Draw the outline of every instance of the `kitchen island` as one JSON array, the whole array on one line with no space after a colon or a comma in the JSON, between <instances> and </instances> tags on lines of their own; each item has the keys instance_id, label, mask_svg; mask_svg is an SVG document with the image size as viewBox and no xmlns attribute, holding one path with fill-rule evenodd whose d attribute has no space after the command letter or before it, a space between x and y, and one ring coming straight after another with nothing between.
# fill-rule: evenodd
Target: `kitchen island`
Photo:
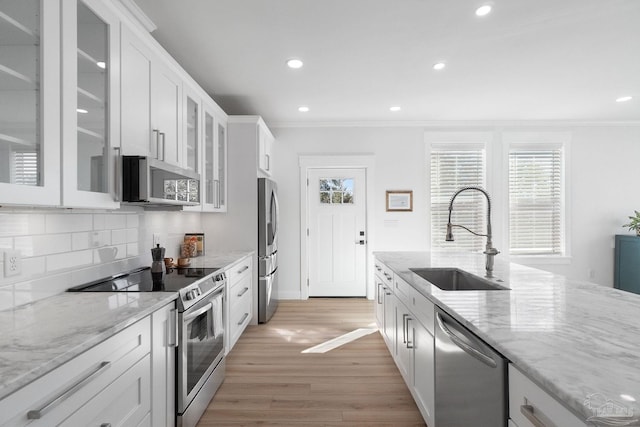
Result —
<instances>
[{"instance_id":1,"label":"kitchen island","mask_svg":"<svg viewBox=\"0 0 640 427\"><path fill-rule=\"evenodd\" d=\"M375 257L420 293L453 317L512 362L519 369L584 421L595 414L588 401L595 395L621 404L638 418L640 411L637 401L640 397L640 368L637 361L640 351L640 296L595 284L567 279L562 276L496 259L493 282L511 289L486 291L444 291L413 273L409 268L457 268L481 277L485 275L485 257L473 254L414 252L376 252Z\"/></svg>"}]
</instances>

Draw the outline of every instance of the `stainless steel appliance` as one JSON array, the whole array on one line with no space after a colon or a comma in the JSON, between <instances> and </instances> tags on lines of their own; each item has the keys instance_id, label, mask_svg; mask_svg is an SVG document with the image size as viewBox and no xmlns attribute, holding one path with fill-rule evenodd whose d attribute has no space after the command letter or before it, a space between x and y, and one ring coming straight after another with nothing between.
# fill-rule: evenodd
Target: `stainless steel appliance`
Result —
<instances>
[{"instance_id":1,"label":"stainless steel appliance","mask_svg":"<svg viewBox=\"0 0 640 427\"><path fill-rule=\"evenodd\" d=\"M72 288L67 291L76 292L177 292L177 379L176 387L177 391L177 427L194 427L202 415L224 378L225 367L224 330L224 297L226 278L225 273L216 273L217 268L198 268L168 269L162 280L157 280L149 268L143 268L102 279Z\"/></svg>"},{"instance_id":2,"label":"stainless steel appliance","mask_svg":"<svg viewBox=\"0 0 640 427\"><path fill-rule=\"evenodd\" d=\"M507 423L507 384L506 363L503 357L450 316L440 309L436 307L435 362L435 425L451 427L505 427Z\"/></svg>"},{"instance_id":3,"label":"stainless steel appliance","mask_svg":"<svg viewBox=\"0 0 640 427\"><path fill-rule=\"evenodd\" d=\"M278 284L278 265L277 261L278 243L278 203L276 191L277 187L274 181L264 178L258 178L258 185L258 276L258 321L265 324L276 311L278 303L276 296Z\"/></svg>"},{"instance_id":4,"label":"stainless steel appliance","mask_svg":"<svg viewBox=\"0 0 640 427\"><path fill-rule=\"evenodd\" d=\"M192 171L173 166L161 161L143 156L122 156L122 189L122 202L147 208L181 209L181 206L194 206L199 204L200 200L199 191L200 175Z\"/></svg>"}]
</instances>

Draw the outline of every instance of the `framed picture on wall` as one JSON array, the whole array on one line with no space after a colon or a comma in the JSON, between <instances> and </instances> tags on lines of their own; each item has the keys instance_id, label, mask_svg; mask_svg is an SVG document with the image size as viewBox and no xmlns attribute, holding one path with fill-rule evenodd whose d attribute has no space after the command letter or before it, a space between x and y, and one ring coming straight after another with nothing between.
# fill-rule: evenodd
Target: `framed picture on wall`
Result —
<instances>
[{"instance_id":1,"label":"framed picture on wall","mask_svg":"<svg viewBox=\"0 0 640 427\"><path fill-rule=\"evenodd\" d=\"M413 209L413 192L410 190L401 190L397 191L387 190L386 193L386 212L411 212Z\"/></svg>"}]
</instances>

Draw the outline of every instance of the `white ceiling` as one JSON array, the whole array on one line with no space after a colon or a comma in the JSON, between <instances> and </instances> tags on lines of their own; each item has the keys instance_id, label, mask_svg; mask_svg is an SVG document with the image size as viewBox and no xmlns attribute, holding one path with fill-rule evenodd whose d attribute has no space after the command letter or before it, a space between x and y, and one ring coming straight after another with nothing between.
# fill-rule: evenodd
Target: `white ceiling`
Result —
<instances>
[{"instance_id":1,"label":"white ceiling","mask_svg":"<svg viewBox=\"0 0 640 427\"><path fill-rule=\"evenodd\" d=\"M159 28L152 34L229 114L261 114L270 125L318 122L500 120L640 121L640 0L494 0L492 13L484 18L476 17L473 11L485 1L463 0L135 0ZM302 58L305 67L295 71L286 67L285 60L292 57ZM446 61L447 69L437 72L431 66L438 61ZM615 103L615 99L624 95L635 96L631 102ZM306 104L311 111L301 114L296 108ZM391 105L401 105L401 112L388 111Z\"/></svg>"}]
</instances>

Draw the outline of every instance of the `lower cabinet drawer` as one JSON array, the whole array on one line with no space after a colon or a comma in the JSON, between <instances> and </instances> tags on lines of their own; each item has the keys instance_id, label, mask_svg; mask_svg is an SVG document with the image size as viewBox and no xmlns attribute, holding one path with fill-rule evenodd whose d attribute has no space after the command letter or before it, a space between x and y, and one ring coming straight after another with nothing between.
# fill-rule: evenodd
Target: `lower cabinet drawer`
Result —
<instances>
[{"instance_id":1,"label":"lower cabinet drawer","mask_svg":"<svg viewBox=\"0 0 640 427\"><path fill-rule=\"evenodd\" d=\"M62 423L59 427L100 426L138 427L148 417L150 422L151 397L150 376L151 366L150 355L147 355L95 396L70 417Z\"/></svg>"},{"instance_id":2,"label":"lower cabinet drawer","mask_svg":"<svg viewBox=\"0 0 640 427\"><path fill-rule=\"evenodd\" d=\"M229 346L228 351L230 351L244 330L251 320L252 316L252 294L250 290L243 293L243 295L235 301L235 303L230 305L229 324Z\"/></svg>"},{"instance_id":3,"label":"lower cabinet drawer","mask_svg":"<svg viewBox=\"0 0 640 427\"><path fill-rule=\"evenodd\" d=\"M83 406L150 353L150 316L134 324L90 349L0 401L0 426L5 427L12 427L28 425L32 427L48 427L60 425ZM81 423L76 425L90 425Z\"/></svg>"},{"instance_id":4,"label":"lower cabinet drawer","mask_svg":"<svg viewBox=\"0 0 640 427\"><path fill-rule=\"evenodd\" d=\"M519 427L538 427L541 425L548 427L586 427L585 423L518 370L513 364L509 364L509 418Z\"/></svg>"},{"instance_id":5,"label":"lower cabinet drawer","mask_svg":"<svg viewBox=\"0 0 640 427\"><path fill-rule=\"evenodd\" d=\"M234 306L238 304L242 300L251 296L251 290L252 276L248 275L234 285L229 289L229 304L233 312Z\"/></svg>"}]
</instances>

